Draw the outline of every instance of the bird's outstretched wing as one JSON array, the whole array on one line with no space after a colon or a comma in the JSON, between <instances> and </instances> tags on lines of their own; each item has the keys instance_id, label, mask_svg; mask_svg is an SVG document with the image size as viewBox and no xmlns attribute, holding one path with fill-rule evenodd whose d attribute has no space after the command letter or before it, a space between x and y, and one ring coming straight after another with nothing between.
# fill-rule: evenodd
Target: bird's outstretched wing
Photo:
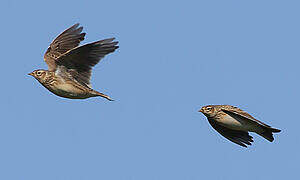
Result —
<instances>
[{"instance_id":1,"label":"bird's outstretched wing","mask_svg":"<svg viewBox=\"0 0 300 180\"><path fill-rule=\"evenodd\" d=\"M212 127L223 136L229 140L241 146L246 147L247 147L246 144L249 145L251 145L251 142L253 142L253 137L248 134L250 133L247 132L235 130L230 129L220 125L216 122L213 120L209 118L208 120Z\"/></svg>"},{"instance_id":2,"label":"bird's outstretched wing","mask_svg":"<svg viewBox=\"0 0 300 180\"><path fill-rule=\"evenodd\" d=\"M281 132L281 130L274 128L256 119L250 115L246 112L241 110L242 109L236 108L232 108L234 109L222 109L222 111L236 120L241 119L244 121L249 121L247 122L255 123L263 128L264 131L257 134L259 134L260 135L271 142L274 140L273 134L271 133L276 133Z\"/></svg>"},{"instance_id":3,"label":"bird's outstretched wing","mask_svg":"<svg viewBox=\"0 0 300 180\"><path fill-rule=\"evenodd\" d=\"M116 41L112 41L115 39L113 38L109 38L111 39L106 39L95 42L78 47L71 50L61 56L57 59L56 58L57 69L62 68L67 69L67 72L81 84L90 87L90 83L91 69L94 66L106 55L115 51L118 47L117 44L119 43Z\"/></svg>"},{"instance_id":4,"label":"bird's outstretched wing","mask_svg":"<svg viewBox=\"0 0 300 180\"><path fill-rule=\"evenodd\" d=\"M236 119L244 119L246 121L252 121L259 124L260 125L265 127L270 128L270 126L256 119L246 112L236 107L231 106L233 107L229 109L230 108L222 108L221 110L230 116Z\"/></svg>"},{"instance_id":5,"label":"bird's outstretched wing","mask_svg":"<svg viewBox=\"0 0 300 180\"><path fill-rule=\"evenodd\" d=\"M57 64L56 65L56 60L65 53L70 50L78 46L82 40L84 40L85 33L81 33L83 29L83 27L79 27L79 23L78 23L63 31L59 36L55 38L48 48L45 54L44 55L44 59L48 66L49 71L53 71L56 70Z\"/></svg>"}]
</instances>

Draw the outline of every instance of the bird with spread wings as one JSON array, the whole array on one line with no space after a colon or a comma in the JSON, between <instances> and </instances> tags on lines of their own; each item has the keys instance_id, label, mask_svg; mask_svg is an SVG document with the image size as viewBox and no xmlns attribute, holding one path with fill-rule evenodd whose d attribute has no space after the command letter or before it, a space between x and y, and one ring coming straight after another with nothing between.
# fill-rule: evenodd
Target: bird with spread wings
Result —
<instances>
[{"instance_id":1,"label":"bird with spread wings","mask_svg":"<svg viewBox=\"0 0 300 180\"><path fill-rule=\"evenodd\" d=\"M82 33L83 27L79 27L79 24L77 23L64 31L56 38L52 42L44 55L44 59L48 66L48 70L36 70L30 73L29 74L39 81L43 86L53 93L59 96L72 99L87 99L85 98L100 96L111 101L112 99L108 96L92 89L90 82L92 67L96 65L104 56L115 51L118 47L118 42L111 38L98 41L80 46L79 47L80 42L84 40L85 33Z\"/></svg>"}]
</instances>

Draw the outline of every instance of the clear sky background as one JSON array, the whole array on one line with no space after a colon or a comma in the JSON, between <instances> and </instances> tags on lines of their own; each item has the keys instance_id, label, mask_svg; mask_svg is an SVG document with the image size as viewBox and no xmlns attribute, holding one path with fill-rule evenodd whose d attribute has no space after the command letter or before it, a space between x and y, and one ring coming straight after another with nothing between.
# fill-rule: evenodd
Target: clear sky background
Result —
<instances>
[{"instance_id":1,"label":"clear sky background","mask_svg":"<svg viewBox=\"0 0 300 180\"><path fill-rule=\"evenodd\" d=\"M299 113L300 21L299 1L254 0L250 1L231 0L189 1L163 1L159 0L145 1L120 0L102 1L27 1L5 0L0 2L1 65L0 172L0 179L11 180L189 180L211 179L224 180L241 179L245 180L262 179L295 179L299 177L300 147L299 127L300 123ZM48 69L43 60L43 55L51 41L61 32L77 22L81 23L87 33L85 43L91 42L106 38L115 37L119 41L120 48L114 53L107 56L93 69L92 83L94 88L110 96L117 101L111 102L101 98L92 98L84 100L73 100L57 97L49 92L33 78L26 74L36 69ZM211 128L206 119L198 110L203 106L209 104L228 104L237 106L250 113L258 119L276 128L282 129L281 133L275 135L273 144L253 133L254 143L248 148L241 147L228 141Z\"/></svg>"}]
</instances>

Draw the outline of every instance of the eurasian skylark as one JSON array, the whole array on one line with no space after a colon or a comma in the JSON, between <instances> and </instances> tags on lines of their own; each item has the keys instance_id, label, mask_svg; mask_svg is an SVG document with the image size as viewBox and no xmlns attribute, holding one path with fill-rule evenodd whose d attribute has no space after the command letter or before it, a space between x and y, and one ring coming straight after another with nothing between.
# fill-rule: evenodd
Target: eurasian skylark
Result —
<instances>
[{"instance_id":1,"label":"eurasian skylark","mask_svg":"<svg viewBox=\"0 0 300 180\"><path fill-rule=\"evenodd\" d=\"M92 67L96 65L104 56L115 51L118 47L118 42L114 41L114 38L106 39L83 45L84 46L79 46L80 42L84 39L85 33L82 33L82 27L79 27L79 24L75 24L63 32L51 43L44 56L44 59L48 66L48 70L36 70L30 73L29 74L39 81L43 86L53 93L59 96L72 99L87 99L85 98L100 96L111 101L112 99L108 96L102 93L93 90L90 84L90 80Z\"/></svg>"},{"instance_id":2,"label":"eurasian skylark","mask_svg":"<svg viewBox=\"0 0 300 180\"><path fill-rule=\"evenodd\" d=\"M246 112L236 107L229 105L208 105L203 107L198 111L203 113L207 117L209 122L214 129L226 138L231 141L241 146L248 147L244 144L250 145L254 138L250 136L248 132L254 132L258 134L266 139L271 142L274 140L273 134L271 133L276 133L282 131L274 128L256 119L250 115Z\"/></svg>"}]
</instances>

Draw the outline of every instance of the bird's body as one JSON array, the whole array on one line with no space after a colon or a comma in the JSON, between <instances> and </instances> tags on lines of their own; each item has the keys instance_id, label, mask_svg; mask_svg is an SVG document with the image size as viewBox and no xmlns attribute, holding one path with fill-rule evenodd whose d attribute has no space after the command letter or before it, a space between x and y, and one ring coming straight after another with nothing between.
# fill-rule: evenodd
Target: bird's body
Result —
<instances>
[{"instance_id":1,"label":"bird's body","mask_svg":"<svg viewBox=\"0 0 300 180\"><path fill-rule=\"evenodd\" d=\"M100 96L110 100L112 99L108 96L92 89L90 84L91 68L99 62L105 55L115 51L119 47L115 45L119 42L113 42L114 38L99 41L78 47L79 43L84 39L85 33L81 33L82 27L78 28L79 24L75 24L59 35L51 44L45 53L44 58L50 70L36 70L29 74L36 78L41 84L51 92L61 97L73 99L87 99L85 98Z\"/></svg>"},{"instance_id":2,"label":"bird's body","mask_svg":"<svg viewBox=\"0 0 300 180\"><path fill-rule=\"evenodd\" d=\"M273 128L266 124L256 119L246 112L236 107L228 105L209 105L201 108L200 112L201 112L207 117L209 122L213 128L226 138L233 142L245 147L247 146L245 144L251 145L251 142L253 142L253 138L249 134L248 132L254 132L260 135L266 139L272 142L274 139L272 133L276 132L280 132L280 130Z\"/></svg>"},{"instance_id":3,"label":"bird's body","mask_svg":"<svg viewBox=\"0 0 300 180\"><path fill-rule=\"evenodd\" d=\"M36 70L42 73L42 75L38 80L41 84L51 92L58 96L66 98L75 99L85 99L91 97L101 96L110 99L109 97L92 89L77 82L73 79L65 76L62 76L53 72L46 70Z\"/></svg>"},{"instance_id":4,"label":"bird's body","mask_svg":"<svg viewBox=\"0 0 300 180\"><path fill-rule=\"evenodd\" d=\"M233 117L229 115L222 111L220 111L214 118L216 122L217 122L221 125L228 128L241 131L247 131L254 132L258 131L259 128L258 123L257 123L253 121L247 121L243 120L243 118L236 116L238 117ZM226 108L226 105L225 107L222 108Z\"/></svg>"}]
</instances>

